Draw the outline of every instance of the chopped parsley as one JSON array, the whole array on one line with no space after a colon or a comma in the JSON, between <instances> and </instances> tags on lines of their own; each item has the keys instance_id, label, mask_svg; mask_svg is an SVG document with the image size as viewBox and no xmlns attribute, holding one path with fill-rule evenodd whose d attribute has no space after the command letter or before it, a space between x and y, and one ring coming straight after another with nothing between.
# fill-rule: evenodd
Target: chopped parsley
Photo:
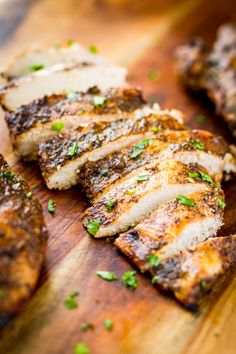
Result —
<instances>
[{"instance_id":1,"label":"chopped parsley","mask_svg":"<svg viewBox=\"0 0 236 354\"><path fill-rule=\"evenodd\" d=\"M34 64L36 65L32 65L29 69L30 72L35 72L41 70L45 68L45 65L43 64Z\"/></svg>"},{"instance_id":2,"label":"chopped parsley","mask_svg":"<svg viewBox=\"0 0 236 354\"><path fill-rule=\"evenodd\" d=\"M111 331L113 328L113 321L110 319L105 319L104 322L104 326L107 331Z\"/></svg>"},{"instance_id":3,"label":"chopped parsley","mask_svg":"<svg viewBox=\"0 0 236 354\"><path fill-rule=\"evenodd\" d=\"M81 331L85 332L91 329L94 329L94 325L90 322L85 322L81 324L80 327Z\"/></svg>"},{"instance_id":4,"label":"chopped parsley","mask_svg":"<svg viewBox=\"0 0 236 354\"><path fill-rule=\"evenodd\" d=\"M195 120L199 123L202 123L206 121L208 119L207 116L206 116L202 114L198 114L195 116Z\"/></svg>"},{"instance_id":5,"label":"chopped parsley","mask_svg":"<svg viewBox=\"0 0 236 354\"><path fill-rule=\"evenodd\" d=\"M8 171L4 173L0 173L0 178L6 179L8 181L13 181L14 175L15 174L11 171Z\"/></svg>"},{"instance_id":6,"label":"chopped parsley","mask_svg":"<svg viewBox=\"0 0 236 354\"><path fill-rule=\"evenodd\" d=\"M102 176L105 177L109 176L109 174L107 170L102 170L101 173Z\"/></svg>"},{"instance_id":7,"label":"chopped parsley","mask_svg":"<svg viewBox=\"0 0 236 354\"><path fill-rule=\"evenodd\" d=\"M105 104L107 100L106 99L104 96L99 96L97 95L93 97L93 103L96 108L98 108Z\"/></svg>"},{"instance_id":8,"label":"chopped parsley","mask_svg":"<svg viewBox=\"0 0 236 354\"><path fill-rule=\"evenodd\" d=\"M128 271L124 272L123 276L122 277L123 284L130 290L135 290L137 288L138 284L136 277L136 271L134 270L130 270L132 271Z\"/></svg>"},{"instance_id":9,"label":"chopped parsley","mask_svg":"<svg viewBox=\"0 0 236 354\"><path fill-rule=\"evenodd\" d=\"M132 190L127 190L126 193L127 194L130 196L133 196L136 192L138 190L134 189L130 189Z\"/></svg>"},{"instance_id":10,"label":"chopped parsley","mask_svg":"<svg viewBox=\"0 0 236 354\"><path fill-rule=\"evenodd\" d=\"M154 81L158 81L160 78L160 74L159 72L155 70L150 70L152 71L149 71L147 75L150 80Z\"/></svg>"},{"instance_id":11,"label":"chopped parsley","mask_svg":"<svg viewBox=\"0 0 236 354\"><path fill-rule=\"evenodd\" d=\"M48 211L51 213L55 213L56 204L54 200L53 199L49 199L48 202Z\"/></svg>"},{"instance_id":12,"label":"chopped parsley","mask_svg":"<svg viewBox=\"0 0 236 354\"><path fill-rule=\"evenodd\" d=\"M25 193L25 196L30 199L31 197L32 199L32 193L33 195L32 191L29 191Z\"/></svg>"},{"instance_id":13,"label":"chopped parsley","mask_svg":"<svg viewBox=\"0 0 236 354\"><path fill-rule=\"evenodd\" d=\"M33 190L37 188L38 186L38 184L36 183L31 186L31 190Z\"/></svg>"},{"instance_id":14,"label":"chopped parsley","mask_svg":"<svg viewBox=\"0 0 236 354\"><path fill-rule=\"evenodd\" d=\"M160 277L156 275L152 277L151 283L153 284L157 283L157 282L159 278Z\"/></svg>"},{"instance_id":15,"label":"chopped parsley","mask_svg":"<svg viewBox=\"0 0 236 354\"><path fill-rule=\"evenodd\" d=\"M200 283L200 287L203 291L205 289L207 285L206 280L202 280Z\"/></svg>"},{"instance_id":16,"label":"chopped parsley","mask_svg":"<svg viewBox=\"0 0 236 354\"><path fill-rule=\"evenodd\" d=\"M188 177L192 178L196 178L208 183L215 187L216 187L216 183L213 180L208 174L203 172L200 170L193 172L189 172Z\"/></svg>"},{"instance_id":17,"label":"chopped parsley","mask_svg":"<svg viewBox=\"0 0 236 354\"><path fill-rule=\"evenodd\" d=\"M179 194L176 198L179 203L187 206L194 206L197 204L194 201L183 195Z\"/></svg>"},{"instance_id":18,"label":"chopped parsley","mask_svg":"<svg viewBox=\"0 0 236 354\"><path fill-rule=\"evenodd\" d=\"M207 182L213 186L216 187L216 184L211 177L207 174L199 170L199 175L200 173L201 180Z\"/></svg>"},{"instance_id":19,"label":"chopped parsley","mask_svg":"<svg viewBox=\"0 0 236 354\"><path fill-rule=\"evenodd\" d=\"M95 236L99 229L101 224L100 220L89 220L88 223L87 227L87 231L92 235Z\"/></svg>"},{"instance_id":20,"label":"chopped parsley","mask_svg":"<svg viewBox=\"0 0 236 354\"><path fill-rule=\"evenodd\" d=\"M67 156L73 156L77 154L78 152L78 144L79 143L75 142L73 143L71 148L67 154Z\"/></svg>"},{"instance_id":21,"label":"chopped parsley","mask_svg":"<svg viewBox=\"0 0 236 354\"><path fill-rule=\"evenodd\" d=\"M78 343L77 343L74 350L74 354L90 354L90 350L89 349L85 344L86 343L80 342Z\"/></svg>"},{"instance_id":22,"label":"chopped parsley","mask_svg":"<svg viewBox=\"0 0 236 354\"><path fill-rule=\"evenodd\" d=\"M204 143L201 142L196 140L192 140L191 143L193 145L194 145L196 149L200 150L204 150L205 146L204 147Z\"/></svg>"},{"instance_id":23,"label":"chopped parsley","mask_svg":"<svg viewBox=\"0 0 236 354\"><path fill-rule=\"evenodd\" d=\"M51 127L52 130L58 132L60 132L64 127L64 123L60 122L54 122Z\"/></svg>"},{"instance_id":24,"label":"chopped parsley","mask_svg":"<svg viewBox=\"0 0 236 354\"><path fill-rule=\"evenodd\" d=\"M188 177L193 178L198 178L199 177L199 173L197 172L189 172Z\"/></svg>"},{"instance_id":25,"label":"chopped parsley","mask_svg":"<svg viewBox=\"0 0 236 354\"><path fill-rule=\"evenodd\" d=\"M217 197L217 202L222 209L224 209L226 206L226 204L222 199L218 198Z\"/></svg>"},{"instance_id":26,"label":"chopped parsley","mask_svg":"<svg viewBox=\"0 0 236 354\"><path fill-rule=\"evenodd\" d=\"M75 99L76 95L77 95L76 91L72 90L68 91L67 95L67 99L71 100Z\"/></svg>"},{"instance_id":27,"label":"chopped parsley","mask_svg":"<svg viewBox=\"0 0 236 354\"><path fill-rule=\"evenodd\" d=\"M6 291L2 290L0 290L0 299L6 297L7 294Z\"/></svg>"},{"instance_id":28,"label":"chopped parsley","mask_svg":"<svg viewBox=\"0 0 236 354\"><path fill-rule=\"evenodd\" d=\"M159 263L160 265L160 260L158 256L156 255L150 255L145 258L148 260L148 263L151 268L158 267Z\"/></svg>"},{"instance_id":29,"label":"chopped parsley","mask_svg":"<svg viewBox=\"0 0 236 354\"><path fill-rule=\"evenodd\" d=\"M91 45L89 48L90 52L92 52L94 54L98 54L99 52L98 48L94 45Z\"/></svg>"},{"instance_id":30,"label":"chopped parsley","mask_svg":"<svg viewBox=\"0 0 236 354\"><path fill-rule=\"evenodd\" d=\"M75 43L76 45L76 41L72 39L68 39L67 42L67 46L70 47L74 45Z\"/></svg>"},{"instance_id":31,"label":"chopped parsley","mask_svg":"<svg viewBox=\"0 0 236 354\"><path fill-rule=\"evenodd\" d=\"M111 272L107 271L96 271L96 275L102 279L108 281L113 281L118 279L118 276Z\"/></svg>"},{"instance_id":32,"label":"chopped parsley","mask_svg":"<svg viewBox=\"0 0 236 354\"><path fill-rule=\"evenodd\" d=\"M137 179L138 182L149 180L149 175L147 174L141 174L143 175L139 175Z\"/></svg>"},{"instance_id":33,"label":"chopped parsley","mask_svg":"<svg viewBox=\"0 0 236 354\"><path fill-rule=\"evenodd\" d=\"M144 139L138 143L134 145L134 147L133 151L131 155L131 158L135 158L139 156L148 145L152 144L153 141L152 138L146 138Z\"/></svg>"},{"instance_id":34,"label":"chopped parsley","mask_svg":"<svg viewBox=\"0 0 236 354\"><path fill-rule=\"evenodd\" d=\"M115 208L116 202L112 200L108 200L106 204L106 209L109 213L110 212Z\"/></svg>"},{"instance_id":35,"label":"chopped parsley","mask_svg":"<svg viewBox=\"0 0 236 354\"><path fill-rule=\"evenodd\" d=\"M69 309L73 309L78 307L78 303L76 299L75 298L79 296L79 292L77 291L72 292L65 300L64 303L65 307L67 307Z\"/></svg>"},{"instance_id":36,"label":"chopped parsley","mask_svg":"<svg viewBox=\"0 0 236 354\"><path fill-rule=\"evenodd\" d=\"M159 132L159 127L155 126L151 128L151 130L154 134L155 133Z\"/></svg>"}]
</instances>

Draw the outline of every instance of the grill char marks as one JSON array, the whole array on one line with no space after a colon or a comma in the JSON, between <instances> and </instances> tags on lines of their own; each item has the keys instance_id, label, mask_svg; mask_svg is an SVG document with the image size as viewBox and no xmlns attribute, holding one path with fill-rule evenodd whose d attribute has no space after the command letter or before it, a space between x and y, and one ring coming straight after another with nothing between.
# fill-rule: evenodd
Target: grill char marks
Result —
<instances>
[{"instance_id":1,"label":"grill char marks","mask_svg":"<svg viewBox=\"0 0 236 354\"><path fill-rule=\"evenodd\" d=\"M193 40L189 43L178 48L177 53L177 67L184 84L194 90L204 90L208 96L214 103L216 107L216 111L223 116L233 135L236 137L236 73L235 69L236 55L236 25L227 24L219 28L216 41L211 52L207 53L204 47L203 41L199 39Z\"/></svg>"},{"instance_id":2,"label":"grill char marks","mask_svg":"<svg viewBox=\"0 0 236 354\"><path fill-rule=\"evenodd\" d=\"M11 315L19 310L21 306L33 291L37 282L44 257L46 244L47 234L41 207L38 201L33 197L26 195L30 190L25 180L12 172L4 160L0 155L0 254L0 289L2 294L0 304L0 316Z\"/></svg>"},{"instance_id":3,"label":"grill char marks","mask_svg":"<svg viewBox=\"0 0 236 354\"><path fill-rule=\"evenodd\" d=\"M157 158L160 160L168 159L187 160L187 162L200 163L206 168L211 168L213 174L220 182L224 168L224 160L225 154L229 152L226 142L220 137L214 135L206 131L196 130L190 131L159 132L135 159L131 156L135 148L133 145L121 151L110 154L105 158L94 162L89 162L84 165L80 172L80 182L83 187L85 192L89 199L93 201L98 198L100 193L111 188L115 182L132 171L148 163ZM196 141L203 143L204 148L202 151L197 149L193 142ZM234 160L233 156L230 154L228 155Z\"/></svg>"},{"instance_id":4,"label":"grill char marks","mask_svg":"<svg viewBox=\"0 0 236 354\"><path fill-rule=\"evenodd\" d=\"M152 128L158 125L162 130L170 129L179 130L184 129L184 126L171 116L166 114L152 114L154 115L144 116L140 118L119 120L114 122L97 122L90 126L88 131L84 134L73 132L71 134L59 135L51 139L40 145L39 152L39 164L44 178L49 188L55 188L64 189L68 188L72 185L78 183L78 171L88 159L95 161L105 156L113 151L117 151L139 140L143 137L153 135ZM61 180L60 175L64 172L63 168L70 169L70 176L63 175L64 182L52 181L52 179L57 178ZM77 152L72 156L68 155L74 143L77 147Z\"/></svg>"},{"instance_id":5,"label":"grill char marks","mask_svg":"<svg viewBox=\"0 0 236 354\"><path fill-rule=\"evenodd\" d=\"M149 164L131 173L131 176L112 189L107 193L105 193L86 211L82 221L86 228L90 222L100 221L100 228L94 237L101 237L110 236L126 230L131 226L137 224L148 216L152 211L156 209L162 204L174 198L179 194L188 194L207 189L211 186L203 181L197 181L189 177L189 173L195 171L196 167L192 168L180 162L174 161L166 161L160 162L154 161ZM106 209L109 201L113 201L114 207L111 211ZM198 170L205 171L198 166ZM144 175L144 180L139 178Z\"/></svg>"}]
</instances>

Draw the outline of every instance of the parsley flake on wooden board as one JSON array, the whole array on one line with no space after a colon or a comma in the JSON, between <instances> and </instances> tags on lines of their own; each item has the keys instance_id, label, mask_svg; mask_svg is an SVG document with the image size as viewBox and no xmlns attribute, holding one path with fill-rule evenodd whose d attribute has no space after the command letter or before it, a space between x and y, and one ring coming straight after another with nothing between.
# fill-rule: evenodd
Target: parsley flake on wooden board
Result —
<instances>
[{"instance_id":1,"label":"parsley flake on wooden board","mask_svg":"<svg viewBox=\"0 0 236 354\"><path fill-rule=\"evenodd\" d=\"M77 291L72 292L65 300L64 303L65 307L67 307L69 309L73 309L78 307L78 303L76 299L75 298L79 296L79 292Z\"/></svg>"},{"instance_id":2,"label":"parsley flake on wooden board","mask_svg":"<svg viewBox=\"0 0 236 354\"><path fill-rule=\"evenodd\" d=\"M48 202L48 211L51 213L55 213L56 205L55 201L53 199L49 199Z\"/></svg>"},{"instance_id":3,"label":"parsley flake on wooden board","mask_svg":"<svg viewBox=\"0 0 236 354\"><path fill-rule=\"evenodd\" d=\"M111 331L113 328L113 321L110 319L105 319L104 322L104 326L107 331Z\"/></svg>"},{"instance_id":4,"label":"parsley flake on wooden board","mask_svg":"<svg viewBox=\"0 0 236 354\"><path fill-rule=\"evenodd\" d=\"M75 345L74 354L89 354L91 353L90 350L84 342L80 342Z\"/></svg>"},{"instance_id":5,"label":"parsley flake on wooden board","mask_svg":"<svg viewBox=\"0 0 236 354\"><path fill-rule=\"evenodd\" d=\"M107 271L96 271L96 275L102 279L108 281L113 281L118 279L118 276L111 272Z\"/></svg>"},{"instance_id":6,"label":"parsley flake on wooden board","mask_svg":"<svg viewBox=\"0 0 236 354\"><path fill-rule=\"evenodd\" d=\"M138 282L136 278L136 271L132 270L124 272L124 273L122 277L123 284L130 290L135 290L137 288L138 284Z\"/></svg>"}]
</instances>

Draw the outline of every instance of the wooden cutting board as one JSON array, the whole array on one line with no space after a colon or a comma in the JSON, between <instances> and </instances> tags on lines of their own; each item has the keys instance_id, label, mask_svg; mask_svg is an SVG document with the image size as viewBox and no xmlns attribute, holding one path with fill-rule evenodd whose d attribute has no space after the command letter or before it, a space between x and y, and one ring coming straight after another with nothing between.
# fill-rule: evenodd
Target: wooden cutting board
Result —
<instances>
[{"instance_id":1,"label":"wooden cutting board","mask_svg":"<svg viewBox=\"0 0 236 354\"><path fill-rule=\"evenodd\" d=\"M134 268L115 248L112 241L94 240L85 232L80 222L80 217L86 205L86 201L78 187L65 192L50 192L45 188L36 165L17 163L13 170L20 172L32 184L37 182L39 186L35 192L42 204L50 235L45 263L37 290L19 315L7 326L0 331L0 354L67 354L74 352L74 345L83 340L94 354L236 354L236 278L233 274L223 286L222 291L211 294L199 312L194 314L183 309L177 302L153 288L148 277L138 275L139 288L133 293L123 287L120 281L109 283L97 278L95 270L110 270L121 276L123 272ZM188 95L177 80L173 66L173 55L175 47L189 37L195 35L203 36L209 44L214 38L217 27L223 22L236 19L236 3L231 0L215 0L214 3L206 0L186 1L168 0L163 1L81 0L7 0L0 2L0 64L5 64L15 52L36 42L48 44L65 41L69 38L73 38L86 45L96 44L102 53L115 63L127 65L130 71L130 79L136 85L141 86L147 99L157 100L163 107L180 109L185 112L188 125L193 128L203 128L223 135L232 143L231 136L218 116L213 114L212 106L207 100ZM226 197L225 225L220 234L236 233L236 182L232 181L224 185ZM79 308L72 310L65 308L63 304L66 297L74 290L80 291ZM56 212L54 217L47 212L47 200L52 197L56 202ZM80 325L85 321L91 321L96 328L85 333L81 332ZM103 322L107 318L112 318L114 325L113 331L108 332L104 329ZM147 75L150 70L157 70L160 74L159 81L151 81ZM7 132L1 125L1 152L5 149ZM207 121L200 123L195 119L198 113L207 115Z\"/></svg>"}]
</instances>

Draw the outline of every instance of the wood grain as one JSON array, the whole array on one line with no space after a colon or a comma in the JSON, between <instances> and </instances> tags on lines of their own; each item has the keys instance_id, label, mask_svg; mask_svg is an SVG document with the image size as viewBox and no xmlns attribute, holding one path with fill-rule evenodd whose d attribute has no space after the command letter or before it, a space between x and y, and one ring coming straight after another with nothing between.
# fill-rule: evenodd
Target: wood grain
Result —
<instances>
[{"instance_id":1,"label":"wood grain","mask_svg":"<svg viewBox=\"0 0 236 354\"><path fill-rule=\"evenodd\" d=\"M35 193L43 204L44 212L50 235L45 265L36 292L18 316L0 332L0 353L23 354L39 353L44 354L62 354L73 353L74 344L83 340L90 348L93 354L234 354L236 345L234 333L236 313L236 277L232 276L223 286L223 290L210 295L199 313L193 314L185 310L172 299L154 289L147 277L138 275L139 288L133 293L123 287L120 280L110 284L95 276L95 270L110 270L121 276L124 271L132 269L132 265L114 248L112 241L94 240L86 234L80 222L80 216L86 206L86 201L78 187L66 192L49 192L43 185L37 165L19 163L13 168L24 176L31 183L40 183ZM191 127L205 128L224 135L231 142L230 135L218 117L212 113L212 108L207 100L188 95L177 80L173 67L173 54L176 46L191 35L203 35L209 43L213 40L217 26L227 20L236 20L236 5L230 0L216 0L213 7L209 1L139 1L112 0L102 1L72 1L39 0L28 4L24 9L24 13L14 30L6 32L0 55L0 63L4 64L15 51L38 41L46 44L74 38L86 45L96 44L102 52L115 62L128 65L133 83L142 87L147 98L156 98L163 107L182 109L186 114L186 119ZM233 181L224 185L227 204L225 215L225 224L220 234L236 232L236 187ZM79 309L67 310L63 304L65 298L73 290L80 290ZM49 198L55 199L57 207L55 217L47 213L47 202ZM80 324L85 321L92 321L96 328L83 334L80 330ZM151 70L160 71L160 79L156 82L151 82L146 75ZM108 333L103 326L104 318L112 318L114 325L113 331ZM197 113L207 114L208 120L199 124L194 118ZM1 139L7 133L2 129L0 133Z\"/></svg>"}]
</instances>

